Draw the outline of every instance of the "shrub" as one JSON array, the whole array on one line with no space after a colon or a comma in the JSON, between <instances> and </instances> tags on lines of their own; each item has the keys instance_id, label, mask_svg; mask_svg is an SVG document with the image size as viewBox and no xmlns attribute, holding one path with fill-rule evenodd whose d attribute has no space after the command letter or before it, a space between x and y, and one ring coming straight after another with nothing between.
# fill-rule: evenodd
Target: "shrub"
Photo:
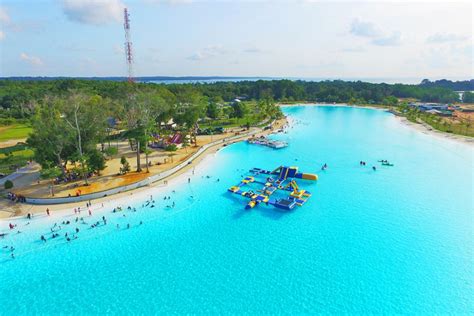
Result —
<instances>
[{"instance_id":1,"label":"shrub","mask_svg":"<svg viewBox=\"0 0 474 316\"><path fill-rule=\"evenodd\" d=\"M130 171L130 166L125 156L122 156L120 162L122 166L120 169L120 174L125 174Z\"/></svg>"},{"instance_id":2,"label":"shrub","mask_svg":"<svg viewBox=\"0 0 474 316\"><path fill-rule=\"evenodd\" d=\"M6 182L5 180L4 187L6 190L13 188L14 185L12 181L11 180L7 180Z\"/></svg>"},{"instance_id":3,"label":"shrub","mask_svg":"<svg viewBox=\"0 0 474 316\"><path fill-rule=\"evenodd\" d=\"M174 144L170 144L165 147L165 151L169 151L172 152L177 150L177 146Z\"/></svg>"}]
</instances>

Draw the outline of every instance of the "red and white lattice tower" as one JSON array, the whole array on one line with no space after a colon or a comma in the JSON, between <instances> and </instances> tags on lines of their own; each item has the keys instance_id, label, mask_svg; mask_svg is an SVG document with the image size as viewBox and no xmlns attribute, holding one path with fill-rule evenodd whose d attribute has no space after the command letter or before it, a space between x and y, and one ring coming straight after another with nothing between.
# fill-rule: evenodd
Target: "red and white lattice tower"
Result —
<instances>
[{"instance_id":1,"label":"red and white lattice tower","mask_svg":"<svg viewBox=\"0 0 474 316\"><path fill-rule=\"evenodd\" d=\"M128 74L128 82L134 82L133 73L133 60L132 47L132 43L130 37L130 25L129 14L127 8L124 8L124 19L125 41L125 54L127 66Z\"/></svg>"}]
</instances>

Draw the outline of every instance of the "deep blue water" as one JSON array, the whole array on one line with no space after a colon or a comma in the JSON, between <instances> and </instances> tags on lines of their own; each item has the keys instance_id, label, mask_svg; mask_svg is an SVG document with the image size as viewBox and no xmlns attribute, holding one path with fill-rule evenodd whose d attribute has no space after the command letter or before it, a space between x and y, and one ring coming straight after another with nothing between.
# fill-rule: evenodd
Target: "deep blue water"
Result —
<instances>
[{"instance_id":1,"label":"deep blue water","mask_svg":"<svg viewBox=\"0 0 474 316\"><path fill-rule=\"evenodd\" d=\"M80 228L77 240L67 243L63 237L42 243L38 239L55 222L64 220L63 215L36 218L28 227L24 219L16 221L22 234L11 234L0 240L0 247L14 245L16 258L11 260L9 250L0 248L0 314L38 313L45 314L95 313L236 314L366 313L474 313L474 254L473 147L428 135L404 126L391 114L377 110L343 107L295 107L284 109L292 121L286 132L272 137L289 141L289 147L279 150L241 143L226 147L197 168L188 185L186 177L142 195L136 193L126 200L109 204L85 219L89 224L106 215L109 224L92 229L80 224L66 225L62 232ZM225 192L253 167L272 169L282 164L299 166L301 171L319 173L319 182L299 181L300 186L314 193L305 205L290 212L279 212L269 206L261 205L250 211L244 210L246 200ZM111 208L117 204L137 206L137 212L110 213ZM156 201L154 208L141 206L151 193ZM379 166L378 159L387 159L395 164L392 168ZM74 214L69 210L67 219L74 221ZM319 169L325 162L329 167L325 172ZM2 233L8 222L4 221L0 223ZM360 159L368 163L364 168L359 165ZM167 208L174 201L175 208ZM169 195L173 200L162 200Z\"/></svg>"}]
</instances>

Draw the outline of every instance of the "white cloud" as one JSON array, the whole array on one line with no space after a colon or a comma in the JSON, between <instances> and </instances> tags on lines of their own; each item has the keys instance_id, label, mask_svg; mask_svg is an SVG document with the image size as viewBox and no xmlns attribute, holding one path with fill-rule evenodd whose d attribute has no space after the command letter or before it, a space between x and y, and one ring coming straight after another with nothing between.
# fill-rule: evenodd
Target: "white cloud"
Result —
<instances>
[{"instance_id":1,"label":"white cloud","mask_svg":"<svg viewBox=\"0 0 474 316\"><path fill-rule=\"evenodd\" d=\"M7 11L5 7L0 6L0 24L4 27L8 26L11 22L10 16L9 16ZM4 39L6 36L5 32L2 30L0 30L0 41Z\"/></svg>"},{"instance_id":2,"label":"white cloud","mask_svg":"<svg viewBox=\"0 0 474 316\"><path fill-rule=\"evenodd\" d=\"M397 31L394 32L390 35L385 35L384 32L380 31L378 27L374 24L370 22L366 22L356 19L352 21L350 28L350 33L356 36L368 38L372 38L371 39L370 43L374 45L381 46L397 46L401 44L401 33Z\"/></svg>"},{"instance_id":3,"label":"white cloud","mask_svg":"<svg viewBox=\"0 0 474 316\"><path fill-rule=\"evenodd\" d=\"M397 46L401 44L401 33L399 32L393 32L392 35L384 37L376 38L371 41L372 44L379 46Z\"/></svg>"},{"instance_id":4,"label":"white cloud","mask_svg":"<svg viewBox=\"0 0 474 316\"><path fill-rule=\"evenodd\" d=\"M447 34L437 33L428 37L426 41L429 43L437 43L456 42L463 41L468 39L468 36L461 35L455 34Z\"/></svg>"},{"instance_id":5,"label":"white cloud","mask_svg":"<svg viewBox=\"0 0 474 316\"><path fill-rule=\"evenodd\" d=\"M101 25L113 22L120 22L123 17L123 10L125 6L120 0L62 0L62 6L64 14L72 21L86 24Z\"/></svg>"},{"instance_id":6,"label":"white cloud","mask_svg":"<svg viewBox=\"0 0 474 316\"><path fill-rule=\"evenodd\" d=\"M201 50L196 52L192 55L187 58L187 59L195 61L199 61L211 58L217 56L222 55L226 53L225 49L223 49L222 45L211 45L206 47Z\"/></svg>"},{"instance_id":7,"label":"white cloud","mask_svg":"<svg viewBox=\"0 0 474 316\"><path fill-rule=\"evenodd\" d=\"M9 24L11 21L7 11L6 8L0 6L0 23L3 24Z\"/></svg>"},{"instance_id":8,"label":"white cloud","mask_svg":"<svg viewBox=\"0 0 474 316\"><path fill-rule=\"evenodd\" d=\"M255 47L250 47L241 51L244 53L255 54L259 54L268 53L268 51Z\"/></svg>"},{"instance_id":9,"label":"white cloud","mask_svg":"<svg viewBox=\"0 0 474 316\"><path fill-rule=\"evenodd\" d=\"M39 66L43 65L43 61L38 57L29 55L23 52L20 55L20 59L27 62L32 65L35 66Z\"/></svg>"},{"instance_id":10,"label":"white cloud","mask_svg":"<svg viewBox=\"0 0 474 316\"><path fill-rule=\"evenodd\" d=\"M373 38L379 36L381 32L379 31L373 23L360 21L359 19L356 19L351 22L350 32L354 35L362 37L366 37Z\"/></svg>"}]
</instances>

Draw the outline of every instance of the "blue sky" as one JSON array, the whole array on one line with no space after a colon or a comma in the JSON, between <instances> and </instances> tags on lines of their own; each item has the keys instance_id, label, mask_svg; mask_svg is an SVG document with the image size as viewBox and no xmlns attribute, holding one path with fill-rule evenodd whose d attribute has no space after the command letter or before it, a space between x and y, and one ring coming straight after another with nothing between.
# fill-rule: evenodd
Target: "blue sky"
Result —
<instances>
[{"instance_id":1,"label":"blue sky","mask_svg":"<svg viewBox=\"0 0 474 316\"><path fill-rule=\"evenodd\" d=\"M471 2L414 2L406 1L350 2L307 0L263 1L131 0L0 0L0 76L122 76L126 74L125 58L123 51L124 34L122 24L123 6L128 7L131 15L131 33L135 56L134 71L137 76L159 75L174 76L258 76L352 78L472 78L473 62L473 6Z\"/></svg>"}]
</instances>

